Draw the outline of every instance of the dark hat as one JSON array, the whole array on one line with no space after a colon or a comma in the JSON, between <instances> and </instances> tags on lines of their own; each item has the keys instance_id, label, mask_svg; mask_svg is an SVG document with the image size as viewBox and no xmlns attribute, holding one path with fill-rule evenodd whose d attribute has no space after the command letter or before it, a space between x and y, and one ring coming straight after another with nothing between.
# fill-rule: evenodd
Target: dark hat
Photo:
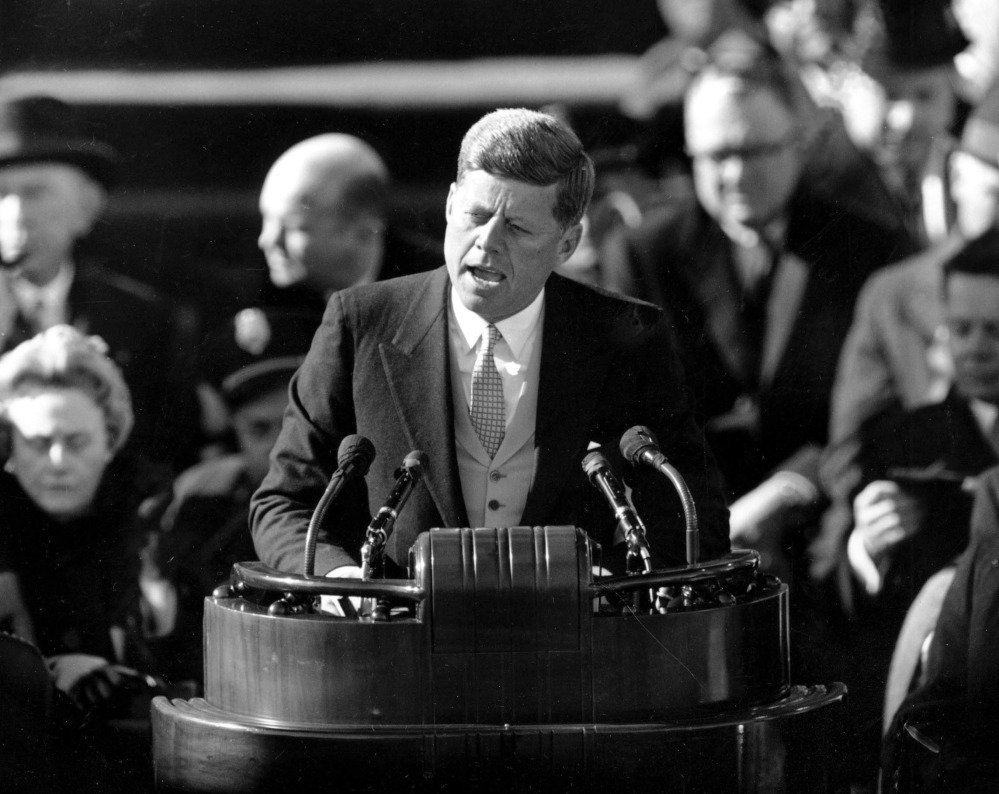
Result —
<instances>
[{"instance_id":1,"label":"dark hat","mask_svg":"<svg viewBox=\"0 0 999 794\"><path fill-rule=\"evenodd\" d=\"M883 25L881 42L875 43L865 59L865 69L874 76L891 69L919 69L936 67L951 63L956 55L964 50L970 43L960 27L949 0L879 0Z\"/></svg>"},{"instance_id":2,"label":"dark hat","mask_svg":"<svg viewBox=\"0 0 999 794\"><path fill-rule=\"evenodd\" d=\"M111 147L84 134L80 128L73 108L58 99L46 96L29 96L0 102L0 167L17 163L54 161L75 165L108 188L117 177L117 155Z\"/></svg>"},{"instance_id":3,"label":"dark hat","mask_svg":"<svg viewBox=\"0 0 999 794\"><path fill-rule=\"evenodd\" d=\"M999 81L993 83L973 109L962 130L960 148L994 167L999 168Z\"/></svg>"},{"instance_id":4,"label":"dark hat","mask_svg":"<svg viewBox=\"0 0 999 794\"><path fill-rule=\"evenodd\" d=\"M205 380L218 389L231 409L276 389L285 388L291 376L303 362L318 324L316 314L274 309L249 308L239 312L216 333L212 335L201 359L200 366Z\"/></svg>"}]
</instances>

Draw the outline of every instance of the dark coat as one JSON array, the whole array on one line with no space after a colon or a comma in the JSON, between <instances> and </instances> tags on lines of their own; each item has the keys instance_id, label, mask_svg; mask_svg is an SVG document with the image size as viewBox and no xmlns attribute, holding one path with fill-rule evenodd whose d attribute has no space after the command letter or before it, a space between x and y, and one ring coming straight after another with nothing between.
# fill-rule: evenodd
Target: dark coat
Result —
<instances>
[{"instance_id":1,"label":"dark coat","mask_svg":"<svg viewBox=\"0 0 999 794\"><path fill-rule=\"evenodd\" d=\"M885 779L899 786L890 790L995 791L999 782L999 756L994 738L999 727L999 529L999 468L993 468L981 476L975 496L971 528L971 543L958 560L954 577L945 597L932 639L923 685L905 701L886 736L884 756ZM906 726L912 726L917 741L912 740Z\"/></svg>"},{"instance_id":2,"label":"dark coat","mask_svg":"<svg viewBox=\"0 0 999 794\"><path fill-rule=\"evenodd\" d=\"M930 575L950 563L968 544L972 499L965 482L997 463L996 452L981 430L965 399L953 389L943 402L907 411L896 408L885 412L864 424L861 430L861 451L859 459L863 474L857 492L873 480L892 479L918 498L924 510L919 532L896 549L878 609L882 612L894 610L899 625L906 609Z\"/></svg>"},{"instance_id":3,"label":"dark coat","mask_svg":"<svg viewBox=\"0 0 999 794\"><path fill-rule=\"evenodd\" d=\"M958 562L954 580L945 598L929 655L925 693L915 700L924 699L927 695L960 697L975 712L996 714L999 703L999 561L999 468L993 468L981 477L976 494L971 528L972 542Z\"/></svg>"},{"instance_id":4,"label":"dark coat","mask_svg":"<svg viewBox=\"0 0 999 794\"><path fill-rule=\"evenodd\" d=\"M247 519L251 494L258 483L253 483L241 456L231 455L206 461L182 473L156 507L148 502L150 517L158 517L158 528L151 535L147 552L156 568L175 587L177 596L177 615L172 633L148 643L158 662L158 668L171 680L201 680L203 676L203 617L205 600L218 585L228 582L233 563L256 559Z\"/></svg>"},{"instance_id":5,"label":"dark coat","mask_svg":"<svg viewBox=\"0 0 999 794\"><path fill-rule=\"evenodd\" d=\"M132 464L117 460L107 469L91 513L67 523L54 522L26 494L13 476L0 472L0 570L14 572L18 577L25 603L34 625L38 647L44 655L87 653L113 660L115 656L109 632L112 625L126 626L138 610L138 542L135 518L140 497Z\"/></svg>"},{"instance_id":6,"label":"dark coat","mask_svg":"<svg viewBox=\"0 0 999 794\"><path fill-rule=\"evenodd\" d=\"M317 572L357 562L366 522L392 487L394 471L408 451L419 448L429 455L430 467L396 524L387 553L401 563L418 533L433 527L467 526L453 435L453 408L450 383L447 302L451 285L444 267L433 272L351 289L333 295L306 361L291 382L289 412L272 457L272 468L251 504L251 526L257 551L262 561L285 570L300 571L306 524L334 468L337 448L344 435L357 432L372 440L378 452L366 483L344 490L340 509L331 510L327 538L316 553ZM615 447L622 432L637 423L651 426L673 463L686 475L699 510L704 558L728 552L727 522L717 472L683 399L681 373L668 327L655 307L606 295L553 274L547 283L537 417L535 477L520 524L529 525L574 524L583 528L608 551L613 545L614 521L608 508L583 474L579 464L592 440ZM653 553L659 562L683 560L683 522L680 508L655 473L642 471L631 476L636 507L646 522Z\"/></svg>"},{"instance_id":7,"label":"dark coat","mask_svg":"<svg viewBox=\"0 0 999 794\"><path fill-rule=\"evenodd\" d=\"M807 445L821 446L826 442L831 390L840 349L850 324L856 295L866 278L876 269L910 251L908 239L900 229L893 232L840 208L802 193L794 198L789 209L785 253L775 269L766 312L766 329L762 347L753 340L734 261L732 243L694 199L658 209L631 241L633 265L639 274L640 295L663 306L675 329L698 418L706 424L709 441L727 477L733 497L755 486L764 476ZM755 412L752 423L725 428L723 420L743 396L751 396Z\"/></svg>"}]
</instances>

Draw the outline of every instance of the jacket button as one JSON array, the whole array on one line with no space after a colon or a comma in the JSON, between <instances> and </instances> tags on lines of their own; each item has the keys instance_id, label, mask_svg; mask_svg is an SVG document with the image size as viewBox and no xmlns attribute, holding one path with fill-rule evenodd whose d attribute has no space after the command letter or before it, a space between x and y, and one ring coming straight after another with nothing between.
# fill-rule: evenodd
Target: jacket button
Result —
<instances>
[{"instance_id":1,"label":"jacket button","mask_svg":"<svg viewBox=\"0 0 999 794\"><path fill-rule=\"evenodd\" d=\"M498 470L494 470L489 473L489 479L494 482L499 481L503 476Z\"/></svg>"},{"instance_id":2,"label":"jacket button","mask_svg":"<svg viewBox=\"0 0 999 794\"><path fill-rule=\"evenodd\" d=\"M491 499L487 504L488 509L493 510L498 510L502 505L495 499Z\"/></svg>"}]
</instances>

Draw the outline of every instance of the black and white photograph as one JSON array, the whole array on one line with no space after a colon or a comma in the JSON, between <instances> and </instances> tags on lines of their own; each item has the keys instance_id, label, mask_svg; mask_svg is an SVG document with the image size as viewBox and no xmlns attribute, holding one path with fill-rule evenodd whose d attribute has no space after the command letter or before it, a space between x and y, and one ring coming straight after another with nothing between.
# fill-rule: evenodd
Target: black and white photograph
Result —
<instances>
[{"instance_id":1,"label":"black and white photograph","mask_svg":"<svg viewBox=\"0 0 999 794\"><path fill-rule=\"evenodd\" d=\"M989 0L198 0L0 0L0 790L16 792L679 792L999 792L999 157L999 4Z\"/></svg>"}]
</instances>

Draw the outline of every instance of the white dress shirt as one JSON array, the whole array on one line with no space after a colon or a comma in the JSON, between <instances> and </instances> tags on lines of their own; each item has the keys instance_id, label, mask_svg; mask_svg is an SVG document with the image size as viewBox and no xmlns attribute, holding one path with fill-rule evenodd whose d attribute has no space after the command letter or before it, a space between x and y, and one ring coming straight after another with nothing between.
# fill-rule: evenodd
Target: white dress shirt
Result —
<instances>
[{"instance_id":1,"label":"white dress shirt","mask_svg":"<svg viewBox=\"0 0 999 794\"><path fill-rule=\"evenodd\" d=\"M515 315L495 323L502 337L495 345L493 354L503 385L506 422L508 426L525 391L528 367L539 339L543 321L544 295L544 289L533 302ZM451 360L457 364L466 401L465 410L470 405L472 372L479 348L489 323L463 305L453 286L449 303L450 311L449 333Z\"/></svg>"},{"instance_id":2,"label":"white dress shirt","mask_svg":"<svg viewBox=\"0 0 999 794\"><path fill-rule=\"evenodd\" d=\"M520 522L532 483L535 463L534 435L540 374L541 344L544 316L544 291L523 311L495 324L502 337L494 346L493 355L503 386L506 434L495 456L491 460L472 430L469 414L472 370L481 345L487 338L487 321L467 309L453 289L449 305L450 378L455 409L454 426L455 447L463 497L470 526L514 526Z\"/></svg>"}]
</instances>

